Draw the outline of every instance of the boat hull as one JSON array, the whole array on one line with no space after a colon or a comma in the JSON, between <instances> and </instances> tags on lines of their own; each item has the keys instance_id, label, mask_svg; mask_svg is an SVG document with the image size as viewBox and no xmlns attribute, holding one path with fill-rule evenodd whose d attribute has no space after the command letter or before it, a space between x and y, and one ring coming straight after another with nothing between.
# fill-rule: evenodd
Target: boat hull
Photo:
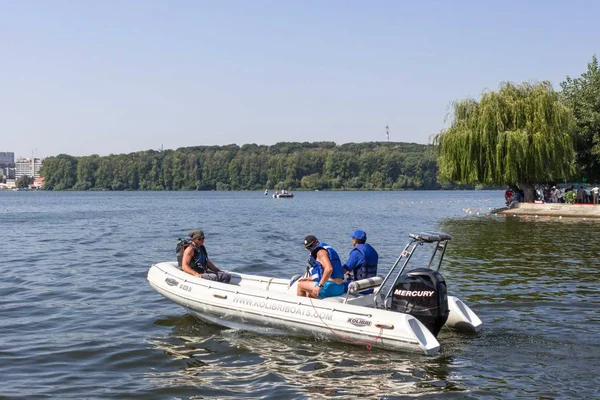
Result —
<instances>
[{"instance_id":1,"label":"boat hull","mask_svg":"<svg viewBox=\"0 0 600 400\"><path fill-rule=\"evenodd\" d=\"M288 280L282 279L234 273L230 284L199 279L180 270L175 263L167 262L153 265L148 272L149 283L154 289L168 299L182 306L191 314L204 321L230 328L247 330L269 334L287 334L308 336L385 349L417 352L428 355L439 353L440 344L427 328L411 315L340 302L335 299L311 299L297 296L295 286L290 286ZM369 301L368 297L363 296L355 301Z\"/></svg>"}]
</instances>

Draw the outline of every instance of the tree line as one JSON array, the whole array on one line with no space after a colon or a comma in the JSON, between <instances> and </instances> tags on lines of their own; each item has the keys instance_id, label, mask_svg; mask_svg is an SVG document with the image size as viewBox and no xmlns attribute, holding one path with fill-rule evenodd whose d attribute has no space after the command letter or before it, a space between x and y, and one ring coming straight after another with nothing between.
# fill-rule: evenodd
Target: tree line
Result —
<instances>
[{"instance_id":1,"label":"tree line","mask_svg":"<svg viewBox=\"0 0 600 400\"><path fill-rule=\"evenodd\" d=\"M282 142L271 146L254 144L218 146L200 146L161 151L152 150L105 156L96 155L77 157L63 154L45 159L40 173L45 179L45 190L262 190L266 189L311 190L343 189L348 190L370 190L435 189L456 187L449 181L438 181L437 156L435 146L412 143L386 142L353 143L337 145L333 142L298 143L292 142Z\"/></svg>"}]
</instances>

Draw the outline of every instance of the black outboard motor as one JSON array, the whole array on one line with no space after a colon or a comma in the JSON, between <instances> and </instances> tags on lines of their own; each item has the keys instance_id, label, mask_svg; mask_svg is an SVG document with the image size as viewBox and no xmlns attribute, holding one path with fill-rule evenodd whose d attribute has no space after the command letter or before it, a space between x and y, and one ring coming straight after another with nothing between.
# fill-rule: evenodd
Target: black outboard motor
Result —
<instances>
[{"instance_id":1,"label":"black outboard motor","mask_svg":"<svg viewBox=\"0 0 600 400\"><path fill-rule=\"evenodd\" d=\"M439 332L448 319L449 312L447 298L447 289L445 281L441 274L437 271L427 268L419 268L408 271L402 274L393 290L391 310L412 315L425 325L436 338Z\"/></svg>"}]
</instances>

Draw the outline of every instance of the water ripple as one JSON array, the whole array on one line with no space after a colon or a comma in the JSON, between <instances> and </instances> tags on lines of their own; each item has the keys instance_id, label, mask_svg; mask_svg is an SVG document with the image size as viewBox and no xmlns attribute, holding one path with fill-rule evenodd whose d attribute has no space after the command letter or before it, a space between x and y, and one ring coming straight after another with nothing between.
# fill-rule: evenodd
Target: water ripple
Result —
<instances>
[{"instance_id":1,"label":"water ripple","mask_svg":"<svg viewBox=\"0 0 600 400\"><path fill-rule=\"evenodd\" d=\"M0 192L0 223L10 239L4 241L0 272L0 375L3 381L0 398L148 399L153 398L246 398L275 399L334 398L400 399L409 397L475 399L518 398L597 398L600 345L597 340L600 312L598 262L600 225L590 221L504 219L484 215L496 200L501 204L503 192L440 192L300 193L291 201L279 201L255 192L117 193ZM312 233L336 247L344 260L350 249L348 234L358 228L366 230L380 254L382 275L393 264L410 231L439 230L453 234L443 272L452 293L460 296L483 318L485 329L478 335L463 335L445 329L440 333L441 353L433 357L390 352L308 338L257 335L201 323L153 291L146 282L147 269L154 262L173 259L176 238L197 227L206 230L208 252L217 266L235 271L289 277L304 270L307 255L302 246L303 237ZM480 215L465 215L464 208L481 210Z\"/></svg>"}]
</instances>

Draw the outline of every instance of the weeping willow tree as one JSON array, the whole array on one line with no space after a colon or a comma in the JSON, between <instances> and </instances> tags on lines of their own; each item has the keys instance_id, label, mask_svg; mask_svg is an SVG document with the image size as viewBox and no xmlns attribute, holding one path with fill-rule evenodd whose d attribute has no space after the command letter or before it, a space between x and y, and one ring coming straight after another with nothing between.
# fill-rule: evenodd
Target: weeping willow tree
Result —
<instances>
[{"instance_id":1,"label":"weeping willow tree","mask_svg":"<svg viewBox=\"0 0 600 400\"><path fill-rule=\"evenodd\" d=\"M497 92L484 92L480 101L466 99L453 102L450 126L434 137L434 144L439 145L438 165L441 177L460 183L504 184L516 186L525 191L525 201L533 201L533 184L551 182L570 177L573 173L575 156L572 135L573 119L570 109L560 102L559 97L548 81L533 84L525 83L518 85L503 82Z\"/></svg>"}]
</instances>

